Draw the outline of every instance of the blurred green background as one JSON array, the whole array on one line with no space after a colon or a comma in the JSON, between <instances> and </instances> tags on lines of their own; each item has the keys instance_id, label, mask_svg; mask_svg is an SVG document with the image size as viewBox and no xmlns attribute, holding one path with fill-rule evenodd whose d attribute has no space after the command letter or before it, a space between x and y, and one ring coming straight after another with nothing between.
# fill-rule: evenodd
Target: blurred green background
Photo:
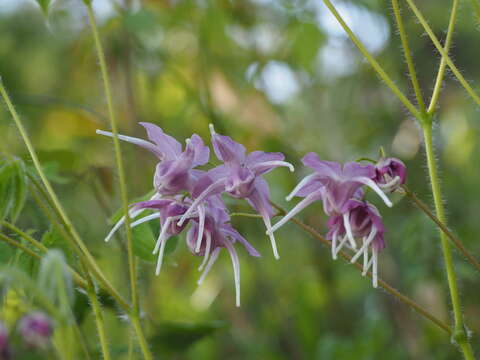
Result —
<instances>
[{"instance_id":1,"label":"blurred green background","mask_svg":"<svg viewBox=\"0 0 480 360\"><path fill-rule=\"evenodd\" d=\"M419 128L358 53L319 0L242 0L150 0L136 1L93 0L108 60L121 134L144 137L139 121L153 122L181 141L196 132L208 140L208 123L214 123L218 132L228 134L251 150L280 151L298 168L294 175L281 168L268 175L273 200L291 209L283 198L306 172L299 159L311 150L327 160L350 161L364 156L377 157L379 146L408 164L408 184L429 205L431 201ZM234 225L262 254L262 258L250 258L240 249L242 306L235 309L233 278L230 260L224 252L203 285L197 288L199 258L190 255L182 239L168 256L160 277L154 276L154 264L144 255L139 264L139 287L153 351L161 359L459 359L460 355L445 334L381 290L376 290L349 264L331 259L329 250L290 223L276 234L281 260L275 262L262 224L258 219L233 218ZM67 210L104 271L123 294L128 295L128 270L123 236L107 244L102 241L120 204L111 140L95 135L95 128L109 129L105 100L91 33L81 0L56 0L47 21L33 0L0 0L0 73ZM435 138L450 225L474 255L480 254L478 235L480 156L478 109L449 73L436 117ZM380 276L446 321L450 321L449 300L439 240L433 223L405 198L393 197L398 204L390 210L371 196L381 211L387 228L387 247L380 259ZM350 25L404 92L414 101L389 1L364 0L335 2ZM462 1L451 54L468 80L480 79L478 37L479 31L470 3ZM406 8L403 12L424 95L429 99L440 59L432 44ZM479 355L480 307L479 274L455 252L455 259L467 323L474 333L473 345ZM121 144L128 178L129 196L132 200L150 191L156 158L131 144ZM116 359L124 359L132 337L128 326L106 302L107 333ZM0 116L0 152L29 159L8 113L2 109ZM438 36L443 40L449 17L450 1L423 0L420 5ZM29 197L17 224L39 239L49 230L49 223ZM301 213L305 221L325 233L326 218L319 203ZM98 349L92 313L86 308L80 325L90 349ZM11 249L1 243L1 261L36 271L34 266L20 266ZM251 211L246 202L229 201L231 211Z\"/></svg>"}]
</instances>

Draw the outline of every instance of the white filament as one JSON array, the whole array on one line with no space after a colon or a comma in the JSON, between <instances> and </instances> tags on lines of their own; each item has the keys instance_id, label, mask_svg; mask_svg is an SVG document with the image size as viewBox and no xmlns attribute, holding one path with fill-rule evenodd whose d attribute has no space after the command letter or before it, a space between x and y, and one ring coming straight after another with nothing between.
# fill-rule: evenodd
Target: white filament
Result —
<instances>
[{"instance_id":1,"label":"white filament","mask_svg":"<svg viewBox=\"0 0 480 360\"><path fill-rule=\"evenodd\" d=\"M160 251L159 253L155 272L157 276L161 273L160 272L163 260L164 252L164 251L168 238L165 238L165 239L161 236L164 234L160 234L158 239L157 243L161 243Z\"/></svg>"},{"instance_id":2,"label":"white filament","mask_svg":"<svg viewBox=\"0 0 480 360\"><path fill-rule=\"evenodd\" d=\"M337 230L335 230L333 234L332 241L332 246L331 250L332 252L332 257L335 261L337 258L336 250L337 236Z\"/></svg>"},{"instance_id":3,"label":"white filament","mask_svg":"<svg viewBox=\"0 0 480 360\"><path fill-rule=\"evenodd\" d=\"M253 172L254 171L258 168L267 167L272 167L281 166L288 167L291 172L294 172L294 166L291 164L287 162L283 161L268 161L264 162L258 163L258 165L252 167Z\"/></svg>"},{"instance_id":4,"label":"white filament","mask_svg":"<svg viewBox=\"0 0 480 360\"><path fill-rule=\"evenodd\" d=\"M240 308L240 266L238 256L232 244L227 240L226 242L225 240L225 245L231 257L234 274L234 278L236 294L236 306Z\"/></svg>"},{"instance_id":5,"label":"white filament","mask_svg":"<svg viewBox=\"0 0 480 360\"><path fill-rule=\"evenodd\" d=\"M150 142L142 139L123 135L118 134L118 139L146 148L162 158L163 154L159 152L159 150L157 146ZM110 137L114 137L112 132L105 131L96 129L96 133L98 134Z\"/></svg>"},{"instance_id":6,"label":"white filament","mask_svg":"<svg viewBox=\"0 0 480 360\"><path fill-rule=\"evenodd\" d=\"M317 199L311 195L315 195L317 193L312 193L301 201L287 214L279 221L269 230L267 230L267 234L272 233L288 221L307 206L311 203Z\"/></svg>"},{"instance_id":7,"label":"white filament","mask_svg":"<svg viewBox=\"0 0 480 360\"><path fill-rule=\"evenodd\" d=\"M275 237L274 239L273 231L271 231L271 222L269 217L268 214L262 214L262 217L265 225L267 229L267 235L269 236L273 252L275 259L278 260L280 259L278 252Z\"/></svg>"},{"instance_id":8,"label":"white filament","mask_svg":"<svg viewBox=\"0 0 480 360\"><path fill-rule=\"evenodd\" d=\"M353 263L357 260L360 255L366 251L368 252L368 247L377 233L377 231L376 227L372 227L372 229L366 241L364 240L363 246L359 249L357 253L352 257L351 262L352 263Z\"/></svg>"},{"instance_id":9,"label":"white filament","mask_svg":"<svg viewBox=\"0 0 480 360\"><path fill-rule=\"evenodd\" d=\"M172 217L168 217L165 222L161 229L156 245L153 251L153 254L156 254L158 251L162 243L162 241L168 228L169 227L172 220Z\"/></svg>"},{"instance_id":10,"label":"white filament","mask_svg":"<svg viewBox=\"0 0 480 360\"><path fill-rule=\"evenodd\" d=\"M373 262L372 277L373 287L376 288L377 288L378 284L378 276L377 272L378 268L378 252L376 248L374 247L372 247L372 258Z\"/></svg>"},{"instance_id":11,"label":"white filament","mask_svg":"<svg viewBox=\"0 0 480 360\"><path fill-rule=\"evenodd\" d=\"M335 259L336 259L338 254L348 239L349 238L345 235L344 237L337 248L336 247Z\"/></svg>"}]
</instances>

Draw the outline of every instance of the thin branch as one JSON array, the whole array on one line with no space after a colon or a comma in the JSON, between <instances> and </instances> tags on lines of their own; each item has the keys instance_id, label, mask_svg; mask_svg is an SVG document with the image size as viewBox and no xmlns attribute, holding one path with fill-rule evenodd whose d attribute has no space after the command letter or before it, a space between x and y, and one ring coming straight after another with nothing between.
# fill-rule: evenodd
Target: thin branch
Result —
<instances>
[{"instance_id":1,"label":"thin branch","mask_svg":"<svg viewBox=\"0 0 480 360\"><path fill-rule=\"evenodd\" d=\"M434 89L432 93L432 97L429 104L427 112L429 114L433 114L436 105L440 94L445 73L446 67L446 60L442 57L437 75L435 82ZM445 53L448 54L453 36L457 14L459 2L458 0L453 0L452 10L451 10L449 23L444 48Z\"/></svg>"},{"instance_id":2,"label":"thin branch","mask_svg":"<svg viewBox=\"0 0 480 360\"><path fill-rule=\"evenodd\" d=\"M325 4L350 38L351 40L365 57L370 64L380 77L390 89L398 98L412 114L415 117L419 119L421 118L421 114L416 108L405 96L402 92L375 59L369 52L362 43L355 35L338 12L330 0L323 0Z\"/></svg>"},{"instance_id":3,"label":"thin branch","mask_svg":"<svg viewBox=\"0 0 480 360\"><path fill-rule=\"evenodd\" d=\"M420 86L418 80L414 64L412 57L407 35L404 26L401 13L398 2L398 0L392 0L392 6L394 14L397 24L404 54L411 80L420 110L423 114L426 111L425 102L424 102Z\"/></svg>"},{"instance_id":4,"label":"thin branch","mask_svg":"<svg viewBox=\"0 0 480 360\"><path fill-rule=\"evenodd\" d=\"M426 20L420 11L412 0L406 0L408 4L417 18L420 23L423 27L435 46L442 57L450 68L461 84L477 104L480 105L480 98L477 94L465 79L448 55L444 50L438 39L431 28Z\"/></svg>"},{"instance_id":5,"label":"thin branch","mask_svg":"<svg viewBox=\"0 0 480 360\"><path fill-rule=\"evenodd\" d=\"M476 269L480 271L480 264L469 252L463 245L460 239L453 234L444 223L440 221L424 202L418 198L416 194L404 186L405 194L413 201L415 205L427 215L440 229L452 242L457 248L465 257Z\"/></svg>"},{"instance_id":6,"label":"thin branch","mask_svg":"<svg viewBox=\"0 0 480 360\"><path fill-rule=\"evenodd\" d=\"M434 323L440 328L450 334L451 334L451 329L446 323L436 317L423 307L405 295L404 295L383 280L379 278L378 281L379 286L408 306L415 310L418 313ZM290 221L291 221L303 230L308 233L328 247L331 247L331 242L325 238L312 227L293 217ZM350 263L352 256L342 250L339 253L344 260ZM356 262L353 264L361 273L363 269L363 266ZM279 206L272 203L275 208L284 214L285 214L285 210ZM366 274L370 277L372 277L371 271Z\"/></svg>"}]
</instances>

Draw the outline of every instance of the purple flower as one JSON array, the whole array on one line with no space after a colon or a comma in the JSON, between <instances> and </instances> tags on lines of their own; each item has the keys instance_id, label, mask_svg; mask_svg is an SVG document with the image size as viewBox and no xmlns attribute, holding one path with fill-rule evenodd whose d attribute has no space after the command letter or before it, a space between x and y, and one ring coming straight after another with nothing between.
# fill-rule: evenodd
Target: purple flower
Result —
<instances>
[{"instance_id":1,"label":"purple flower","mask_svg":"<svg viewBox=\"0 0 480 360\"><path fill-rule=\"evenodd\" d=\"M48 344L52 335L53 331L53 325L51 319L47 315L42 312L32 312L21 319L18 326L18 330L22 337L27 347L38 349L44 349Z\"/></svg>"},{"instance_id":2,"label":"purple flower","mask_svg":"<svg viewBox=\"0 0 480 360\"><path fill-rule=\"evenodd\" d=\"M203 165L208 162L209 156L209 149L198 135L193 134L191 138L186 140L185 150L182 153L182 145L174 138L164 133L160 127L150 123L139 123L146 129L148 137L150 141L122 135L117 136L122 140L133 143L150 151L158 157L159 163L157 164L153 182L156 192L150 200L159 200L162 196L175 195L183 191L191 191L191 190L201 171L193 169L194 167ZM114 226L104 241L109 241L118 229L122 226L125 221L124 215ZM141 208L132 207L129 212L129 217L133 218L141 214L145 210ZM113 136L111 132L97 130L98 134L109 136Z\"/></svg>"},{"instance_id":3,"label":"purple flower","mask_svg":"<svg viewBox=\"0 0 480 360\"><path fill-rule=\"evenodd\" d=\"M390 201L379 187L372 179L375 175L375 167L369 164L363 165L356 162L349 162L343 165L335 162L323 161L319 159L317 154L313 153L308 153L302 160L303 164L313 169L315 172L302 180L287 197L287 201L291 199L295 196L305 197L290 212L272 227L271 232L275 231L303 209L315 201L322 200L325 213L329 215L343 215L347 210L349 200L363 197L362 186L368 186L378 194L390 208L392 204Z\"/></svg>"},{"instance_id":4,"label":"purple flower","mask_svg":"<svg viewBox=\"0 0 480 360\"><path fill-rule=\"evenodd\" d=\"M401 160L394 158L381 158L375 166L375 175L373 179L382 189L388 192L393 192L405 183L407 172L405 164Z\"/></svg>"},{"instance_id":5,"label":"purple flower","mask_svg":"<svg viewBox=\"0 0 480 360\"><path fill-rule=\"evenodd\" d=\"M117 136L122 140L133 143L150 151L156 155L160 161L157 165L154 178L154 186L158 193L164 195L175 195L182 191L188 191L191 187L194 178L190 172L194 167L206 164L209 159L209 148L204 145L203 141L197 134L193 134L191 138L186 140L185 150L182 153L182 146L176 139L164 133L160 127L150 123L139 123L146 129L148 137L151 142L142 139L121 135ZM109 136L114 136L111 132L97 130L97 134Z\"/></svg>"},{"instance_id":6,"label":"purple flower","mask_svg":"<svg viewBox=\"0 0 480 360\"><path fill-rule=\"evenodd\" d=\"M244 146L234 141L230 137L217 134L211 124L210 127L212 143L217 158L223 162L223 164L211 170L199 181L204 190L196 196L195 200L188 210L180 220L178 225L181 225L190 214L208 197L217 194L225 192L233 197L246 199L255 210L261 215L268 231L271 227L270 219L273 214L272 208L269 202L269 191L268 184L261 176L277 167L283 166L287 167L292 171L294 170L292 165L284 161L284 155L280 153L268 153L260 151L255 151L247 155L246 150ZM269 235L271 242L275 258L279 258L273 233L269 231Z\"/></svg>"},{"instance_id":7,"label":"purple flower","mask_svg":"<svg viewBox=\"0 0 480 360\"><path fill-rule=\"evenodd\" d=\"M228 222L230 219L224 208L217 207L213 205L208 207L208 211L202 224L198 218L193 220L192 225L187 234L187 243L188 247L193 254L199 256L203 256L203 261L199 267L199 271L204 270L198 281L199 286L201 284L217 259L222 248L226 249L231 257L233 268L235 282L236 296L236 307L240 306L240 265L237 253L233 245L237 241L243 245L251 256L259 257L260 255L255 248L234 229Z\"/></svg>"},{"instance_id":8,"label":"purple flower","mask_svg":"<svg viewBox=\"0 0 480 360\"><path fill-rule=\"evenodd\" d=\"M372 272L373 286L377 287L378 252L382 250L385 246L384 239L384 226L377 208L368 202L353 199L348 201L346 208L346 212L342 215L333 215L329 218L328 223L329 230L326 236L327 239L332 241L332 256L335 260L339 252L348 240L352 249L356 249L356 243L355 239L361 240L362 245L352 258L350 262L354 263L363 253L363 275L365 275L369 268L372 267ZM369 251L371 251L372 256L369 260Z\"/></svg>"},{"instance_id":9,"label":"purple flower","mask_svg":"<svg viewBox=\"0 0 480 360\"><path fill-rule=\"evenodd\" d=\"M0 360L7 360L11 359L11 352L10 348L9 341L8 331L5 325L1 322L0 323Z\"/></svg>"}]
</instances>

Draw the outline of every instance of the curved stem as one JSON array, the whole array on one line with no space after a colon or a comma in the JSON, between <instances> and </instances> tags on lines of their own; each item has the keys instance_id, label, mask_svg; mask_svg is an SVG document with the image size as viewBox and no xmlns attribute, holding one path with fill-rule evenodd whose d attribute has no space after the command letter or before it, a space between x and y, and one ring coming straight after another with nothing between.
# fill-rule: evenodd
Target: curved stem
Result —
<instances>
[{"instance_id":1,"label":"curved stem","mask_svg":"<svg viewBox=\"0 0 480 360\"><path fill-rule=\"evenodd\" d=\"M477 94L465 79L446 52L443 48L438 39L435 35L433 31L420 11L412 0L406 0L408 4L428 35L442 57L450 68L461 84L477 104L480 105L480 98Z\"/></svg>"},{"instance_id":2,"label":"curved stem","mask_svg":"<svg viewBox=\"0 0 480 360\"><path fill-rule=\"evenodd\" d=\"M454 329L453 338L459 345L464 355L465 359L470 360L474 359L468 337L466 333L463 318L455 271L449 242L444 232L440 231L440 235L441 243L445 264L454 318ZM425 144L425 149L427 157L427 163L435 207L436 215L442 224L446 224L446 220L445 211L442 200L441 192L434 153L432 139L432 123L422 125Z\"/></svg>"},{"instance_id":3,"label":"curved stem","mask_svg":"<svg viewBox=\"0 0 480 360\"><path fill-rule=\"evenodd\" d=\"M426 109L416 72L412 57L407 35L404 26L398 2L398 0L392 0L392 6L397 25L399 32L403 50L405 59L407 65L411 80L413 88L415 93L420 110L423 114L426 110Z\"/></svg>"},{"instance_id":4,"label":"curved stem","mask_svg":"<svg viewBox=\"0 0 480 360\"><path fill-rule=\"evenodd\" d=\"M446 67L446 58L442 57L437 75L435 82L434 89L432 93L432 97L429 104L427 112L429 114L433 114L436 105L440 94L445 73ZM448 54L450 48L456 21L457 13L459 2L458 0L453 0L452 9L450 14L450 18L446 38L444 48L445 53Z\"/></svg>"},{"instance_id":5,"label":"curved stem","mask_svg":"<svg viewBox=\"0 0 480 360\"><path fill-rule=\"evenodd\" d=\"M399 291L391 286L382 279L378 278L378 285L392 295L424 317L431 321L440 328L450 334L451 334L451 329L446 323L436 317L427 310L413 300L399 292ZM295 218L291 218L290 221L294 223L303 230L308 233L328 247L332 247L332 243L320 234L312 227ZM338 253L346 262L350 263L352 258L353 257L344 251L340 250ZM354 265L361 273L363 270L363 265L355 262ZM273 206L284 214L287 212L276 204L272 203ZM371 278L373 273L367 271L367 275Z\"/></svg>"},{"instance_id":6,"label":"curved stem","mask_svg":"<svg viewBox=\"0 0 480 360\"><path fill-rule=\"evenodd\" d=\"M129 305L126 302L110 283L99 268L95 260L75 229L71 221L65 211L44 172L26 130L17 113L0 78L0 94L4 100L26 146L31 158L49 197L53 205L60 217L62 222L67 230L72 236L72 248L86 264L98 280L116 300L121 306L128 309Z\"/></svg>"},{"instance_id":7,"label":"curved stem","mask_svg":"<svg viewBox=\"0 0 480 360\"><path fill-rule=\"evenodd\" d=\"M424 202L418 198L416 194L410 190L405 186L403 186L405 193L414 203L417 207L421 210L429 217L452 242L458 249L475 268L480 271L480 264L475 258L463 245L460 239L453 234L444 223L440 221Z\"/></svg>"},{"instance_id":8,"label":"curved stem","mask_svg":"<svg viewBox=\"0 0 480 360\"><path fill-rule=\"evenodd\" d=\"M114 146L120 189L123 211L125 215L125 225L127 237L127 247L129 267L131 295L132 301L132 312L138 312L138 299L136 285L136 269L135 258L133 253L132 236L130 225L130 218L128 212L128 198L125 178L125 174L118 133L117 123L113 105L113 100L109 76L107 68L105 56L102 44L100 38L92 6L90 2L85 3L92 32L95 44L95 47L101 71L107 103L108 110Z\"/></svg>"},{"instance_id":9,"label":"curved stem","mask_svg":"<svg viewBox=\"0 0 480 360\"><path fill-rule=\"evenodd\" d=\"M405 106L415 117L420 118L420 112L416 108L405 96L402 92L375 59L368 51L365 47L355 35L338 12L330 0L323 0L325 4L350 38L351 40L359 50L365 57L370 64L377 73L378 75Z\"/></svg>"}]
</instances>

